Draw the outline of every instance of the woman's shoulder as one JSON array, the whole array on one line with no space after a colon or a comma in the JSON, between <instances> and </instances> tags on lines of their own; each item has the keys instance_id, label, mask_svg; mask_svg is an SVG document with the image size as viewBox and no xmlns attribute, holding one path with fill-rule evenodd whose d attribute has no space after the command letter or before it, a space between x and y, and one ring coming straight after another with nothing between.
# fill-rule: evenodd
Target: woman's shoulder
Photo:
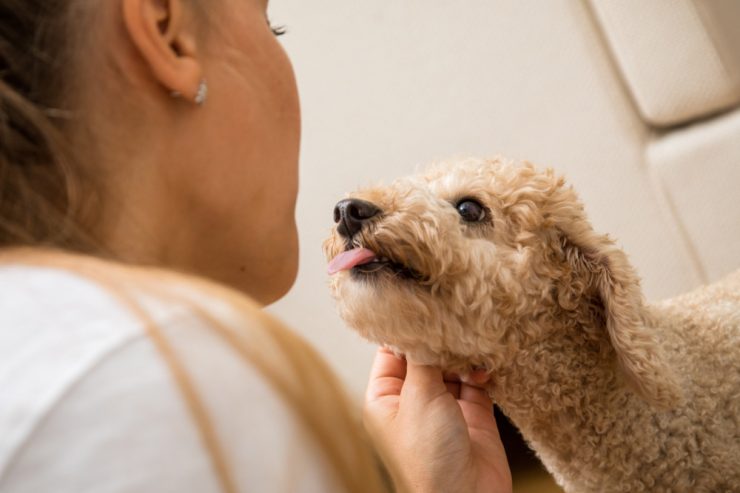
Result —
<instances>
[{"instance_id":1,"label":"woman's shoulder","mask_svg":"<svg viewBox=\"0 0 740 493\"><path fill-rule=\"evenodd\" d=\"M325 491L330 488L320 455L301 424L263 373L233 345L235 336L258 353L267 342L264 317L257 309L237 310L219 294L196 283L182 283L167 275L119 276L104 263L97 263L92 271L23 264L0 265L0 385L5 396L0 407L0 433L5 437L0 446L0 491L46 491L53 483L55 491L84 491L112 477L123 482L107 490L217 491L224 475L214 474L224 462L240 464L232 469L231 480L246 489L271 490L291 477L285 474L285 462L301 469L302 491ZM214 442L221 458L212 456ZM67 474L70 468L79 472L74 478ZM171 460L161 461L165 453Z\"/></svg>"},{"instance_id":2,"label":"woman's shoulder","mask_svg":"<svg viewBox=\"0 0 740 493\"><path fill-rule=\"evenodd\" d=\"M105 263L97 264L94 274L54 265L31 265L23 263L0 264L0 389L19 388L33 389L40 406L47 406L104 360L112 357L140 339L153 343L152 336L160 333L176 342L209 330L208 326L196 313L197 309L181 295L171 296L173 290L182 288L164 280L156 280L146 289L143 282L123 282L118 276L109 274ZM190 289L187 295L197 298L200 309L209 312L222 323L228 323L229 313L216 299ZM241 327L249 327L249 317L242 317ZM26 413L28 420L34 413Z\"/></svg>"},{"instance_id":3,"label":"woman's shoulder","mask_svg":"<svg viewBox=\"0 0 740 493\"><path fill-rule=\"evenodd\" d=\"M236 296L249 308L239 310L216 289L207 289L208 282L193 282L192 278L163 270L144 269L96 260L88 264L84 261L77 264L66 264L61 262L19 263L0 263L0 362L31 352L67 348L71 351L106 352L132 338L150 335L153 328L164 329L184 325L208 327L215 323L228 325L239 324L241 331L259 327L270 322L257 306L246 298Z\"/></svg>"}]
</instances>

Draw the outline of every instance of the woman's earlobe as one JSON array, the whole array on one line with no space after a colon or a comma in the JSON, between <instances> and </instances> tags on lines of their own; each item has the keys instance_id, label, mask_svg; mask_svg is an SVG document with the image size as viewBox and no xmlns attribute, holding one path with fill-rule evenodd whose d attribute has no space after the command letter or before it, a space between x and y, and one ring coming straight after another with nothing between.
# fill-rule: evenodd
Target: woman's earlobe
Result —
<instances>
[{"instance_id":1,"label":"woman's earlobe","mask_svg":"<svg viewBox=\"0 0 740 493\"><path fill-rule=\"evenodd\" d=\"M203 104L208 90L204 80L202 63L198 56L197 38L193 29L194 22L187 22L187 16L192 14L181 0L121 0L124 29L144 69L144 73L150 75L153 81L161 86L171 94L176 94L197 104Z\"/></svg>"}]
</instances>

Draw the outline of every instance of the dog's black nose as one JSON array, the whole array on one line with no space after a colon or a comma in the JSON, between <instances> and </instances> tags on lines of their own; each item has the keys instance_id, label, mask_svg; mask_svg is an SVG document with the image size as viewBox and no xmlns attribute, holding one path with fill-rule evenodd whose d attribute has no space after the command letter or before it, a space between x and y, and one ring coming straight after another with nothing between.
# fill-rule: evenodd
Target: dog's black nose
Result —
<instances>
[{"instance_id":1,"label":"dog's black nose","mask_svg":"<svg viewBox=\"0 0 740 493\"><path fill-rule=\"evenodd\" d=\"M339 234L346 238L350 238L362 229L363 224L369 219L377 215L381 211L378 207L369 202L357 199L346 199L337 203L334 209L334 222L338 223L337 230Z\"/></svg>"}]
</instances>

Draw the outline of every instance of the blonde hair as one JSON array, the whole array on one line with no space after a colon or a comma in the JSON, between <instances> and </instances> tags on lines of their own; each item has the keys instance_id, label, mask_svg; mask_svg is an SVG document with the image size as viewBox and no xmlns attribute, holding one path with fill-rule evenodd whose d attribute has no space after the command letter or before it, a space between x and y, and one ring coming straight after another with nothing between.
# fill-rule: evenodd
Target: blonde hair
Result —
<instances>
[{"instance_id":1,"label":"blonde hair","mask_svg":"<svg viewBox=\"0 0 740 493\"><path fill-rule=\"evenodd\" d=\"M204 279L164 269L132 266L88 256L34 248L0 249L0 265L16 264L62 269L90 279L108 292L141 319L149 336L171 372L195 422L224 492L231 493L237 490L229 464L205 405L183 363L163 332L139 301L141 295L150 296L167 303L182 303L241 358L258 372L276 391L323 452L343 489L349 492L387 492L391 490L390 474L386 473L337 378L314 349L294 333L260 309L256 303L234 290ZM257 323L244 324L248 329L227 324L208 307L198 300L205 299L221 300L241 318Z\"/></svg>"}]
</instances>

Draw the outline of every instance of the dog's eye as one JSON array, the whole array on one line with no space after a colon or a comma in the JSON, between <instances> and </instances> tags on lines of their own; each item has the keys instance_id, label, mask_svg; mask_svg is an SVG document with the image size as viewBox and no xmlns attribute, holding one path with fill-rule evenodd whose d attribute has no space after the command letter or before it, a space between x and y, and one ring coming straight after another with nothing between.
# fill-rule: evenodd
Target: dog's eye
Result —
<instances>
[{"instance_id":1,"label":"dog's eye","mask_svg":"<svg viewBox=\"0 0 740 493\"><path fill-rule=\"evenodd\" d=\"M469 199L465 199L457 204L456 209L464 221L469 222L481 222L486 216L485 208L477 201Z\"/></svg>"}]
</instances>

